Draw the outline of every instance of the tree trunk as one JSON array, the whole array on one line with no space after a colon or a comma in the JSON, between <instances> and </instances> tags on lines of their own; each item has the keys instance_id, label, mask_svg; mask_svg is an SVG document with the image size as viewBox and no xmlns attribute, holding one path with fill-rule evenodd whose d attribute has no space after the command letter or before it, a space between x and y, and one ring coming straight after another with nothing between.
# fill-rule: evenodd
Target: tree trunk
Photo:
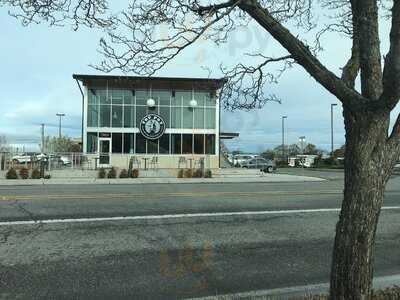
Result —
<instances>
[{"instance_id":1,"label":"tree trunk","mask_svg":"<svg viewBox=\"0 0 400 300\"><path fill-rule=\"evenodd\" d=\"M390 160L390 156L387 152L387 141L389 121L389 112L370 112L366 111L354 113L344 108L346 135L345 170L345 181L344 198L337 228L332 262L330 300L345 299L371 299L374 260L375 238L378 221L383 201L385 186L390 175L393 164Z\"/></svg>"}]
</instances>

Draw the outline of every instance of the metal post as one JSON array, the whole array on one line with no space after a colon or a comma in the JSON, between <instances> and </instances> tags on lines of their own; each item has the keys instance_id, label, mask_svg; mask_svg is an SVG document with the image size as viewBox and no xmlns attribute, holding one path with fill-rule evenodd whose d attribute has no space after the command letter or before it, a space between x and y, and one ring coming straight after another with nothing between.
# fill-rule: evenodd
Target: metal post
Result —
<instances>
[{"instance_id":1,"label":"metal post","mask_svg":"<svg viewBox=\"0 0 400 300\"><path fill-rule=\"evenodd\" d=\"M65 114L63 113L58 113L56 114L59 118L59 138L63 137L62 136L61 131L61 120L63 116L64 118Z\"/></svg>"},{"instance_id":2,"label":"metal post","mask_svg":"<svg viewBox=\"0 0 400 300\"><path fill-rule=\"evenodd\" d=\"M333 157L334 147L333 134L334 136L333 121L333 107L338 105L336 104L331 104L331 157Z\"/></svg>"},{"instance_id":3,"label":"metal post","mask_svg":"<svg viewBox=\"0 0 400 300\"><path fill-rule=\"evenodd\" d=\"M288 117L286 116L282 116L282 159L285 160L285 136L284 138L285 131L285 127L284 120Z\"/></svg>"},{"instance_id":4,"label":"metal post","mask_svg":"<svg viewBox=\"0 0 400 300\"><path fill-rule=\"evenodd\" d=\"M41 126L41 152L44 153L45 153L44 138L44 128L45 124L42 123Z\"/></svg>"}]
</instances>

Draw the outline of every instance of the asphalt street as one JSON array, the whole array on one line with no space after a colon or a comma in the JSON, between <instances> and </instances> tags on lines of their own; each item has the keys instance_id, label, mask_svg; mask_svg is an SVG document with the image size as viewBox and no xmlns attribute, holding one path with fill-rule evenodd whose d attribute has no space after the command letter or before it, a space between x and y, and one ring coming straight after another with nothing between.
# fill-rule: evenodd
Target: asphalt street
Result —
<instances>
[{"instance_id":1,"label":"asphalt street","mask_svg":"<svg viewBox=\"0 0 400 300\"><path fill-rule=\"evenodd\" d=\"M338 176L324 182L294 183L147 185L80 185L0 187L0 299L179 299L320 283L327 282L335 227L342 196L342 178ZM400 275L400 178L394 177L390 181L385 198L385 209L381 216L377 237L376 276ZM22 224L17 222L33 220L32 224ZM122 219L126 216L141 218Z\"/></svg>"}]
</instances>

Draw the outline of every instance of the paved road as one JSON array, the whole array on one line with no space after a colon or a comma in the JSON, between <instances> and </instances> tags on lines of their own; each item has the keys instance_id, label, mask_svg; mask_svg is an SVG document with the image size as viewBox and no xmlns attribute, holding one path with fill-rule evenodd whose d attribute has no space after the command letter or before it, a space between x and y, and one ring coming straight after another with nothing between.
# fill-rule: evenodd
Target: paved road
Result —
<instances>
[{"instance_id":1,"label":"paved road","mask_svg":"<svg viewBox=\"0 0 400 300\"><path fill-rule=\"evenodd\" d=\"M329 209L340 207L342 180L310 183L250 184L112 186L52 186L0 187L0 233L0 299L41 299L177 299L326 282L329 275L329 265L335 225L338 217L337 211ZM378 234L376 268L378 276L400 274L400 209L383 210ZM400 179L395 178L390 181L384 205L400 207ZM85 222L55 223L40 223L29 225L3 225L7 221L42 220L86 217ZM180 214L275 211L287 209L286 213L220 215L208 216L176 216ZM118 220L94 220L89 218L110 218L122 216L142 216L142 219ZM175 216L148 218L144 216L165 216L166 214Z\"/></svg>"}]
</instances>

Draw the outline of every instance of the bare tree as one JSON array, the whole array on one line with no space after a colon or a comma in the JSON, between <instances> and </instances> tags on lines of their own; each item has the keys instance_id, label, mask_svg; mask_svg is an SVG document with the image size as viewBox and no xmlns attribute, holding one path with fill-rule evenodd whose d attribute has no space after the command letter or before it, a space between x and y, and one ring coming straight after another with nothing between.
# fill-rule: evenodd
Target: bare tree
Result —
<instances>
[{"instance_id":1,"label":"bare tree","mask_svg":"<svg viewBox=\"0 0 400 300\"><path fill-rule=\"evenodd\" d=\"M331 275L330 299L367 299L371 297L376 231L383 200L385 187L400 152L400 115L389 134L390 113L399 101L400 95L400 0L214 0L131 0L109 29L108 38L101 40L100 46L105 58L96 68L108 72L115 69L145 75L152 75L201 38L205 38L218 44L226 42L231 32L254 21L282 45L287 52L280 57L271 57L262 53L250 53L253 59L257 59L259 63L248 65L242 62L232 67L222 66L221 70L228 80L222 92L221 99L227 108L249 109L262 106L267 100L280 101L276 96L266 93L269 84L277 81L282 71L295 64L300 66L328 91L339 99L343 105L346 135L345 160L345 186L341 214L337 225ZM64 5L59 11L56 6L64 1L22 1L0 0L3 4L15 6L18 15L29 22L37 17L53 22L53 15L71 18L77 22L96 23L97 15L92 13L76 18L74 11L81 12L82 2L92 7L101 7L106 1L67 1L71 5L67 12ZM316 50L321 49L320 38L322 34L329 31L348 36L352 39L352 47L349 51L349 60L343 67L340 76L328 70L317 57ZM300 35L316 27L314 15L327 8L332 21L317 32L317 44L307 43ZM390 50L383 59L381 54L378 29L380 18L387 18L391 21ZM168 26L169 30L166 35L158 35L161 26ZM279 64L279 72L272 72L267 68L274 64ZM360 91L355 88L356 78L360 78ZM289 32L288 27L296 29L296 33ZM106 5L98 12L102 15ZM50 3L50 8L46 9L46 3Z\"/></svg>"},{"instance_id":2,"label":"bare tree","mask_svg":"<svg viewBox=\"0 0 400 300\"><path fill-rule=\"evenodd\" d=\"M0 135L0 152L6 152L10 151L10 146L5 135Z\"/></svg>"}]
</instances>

